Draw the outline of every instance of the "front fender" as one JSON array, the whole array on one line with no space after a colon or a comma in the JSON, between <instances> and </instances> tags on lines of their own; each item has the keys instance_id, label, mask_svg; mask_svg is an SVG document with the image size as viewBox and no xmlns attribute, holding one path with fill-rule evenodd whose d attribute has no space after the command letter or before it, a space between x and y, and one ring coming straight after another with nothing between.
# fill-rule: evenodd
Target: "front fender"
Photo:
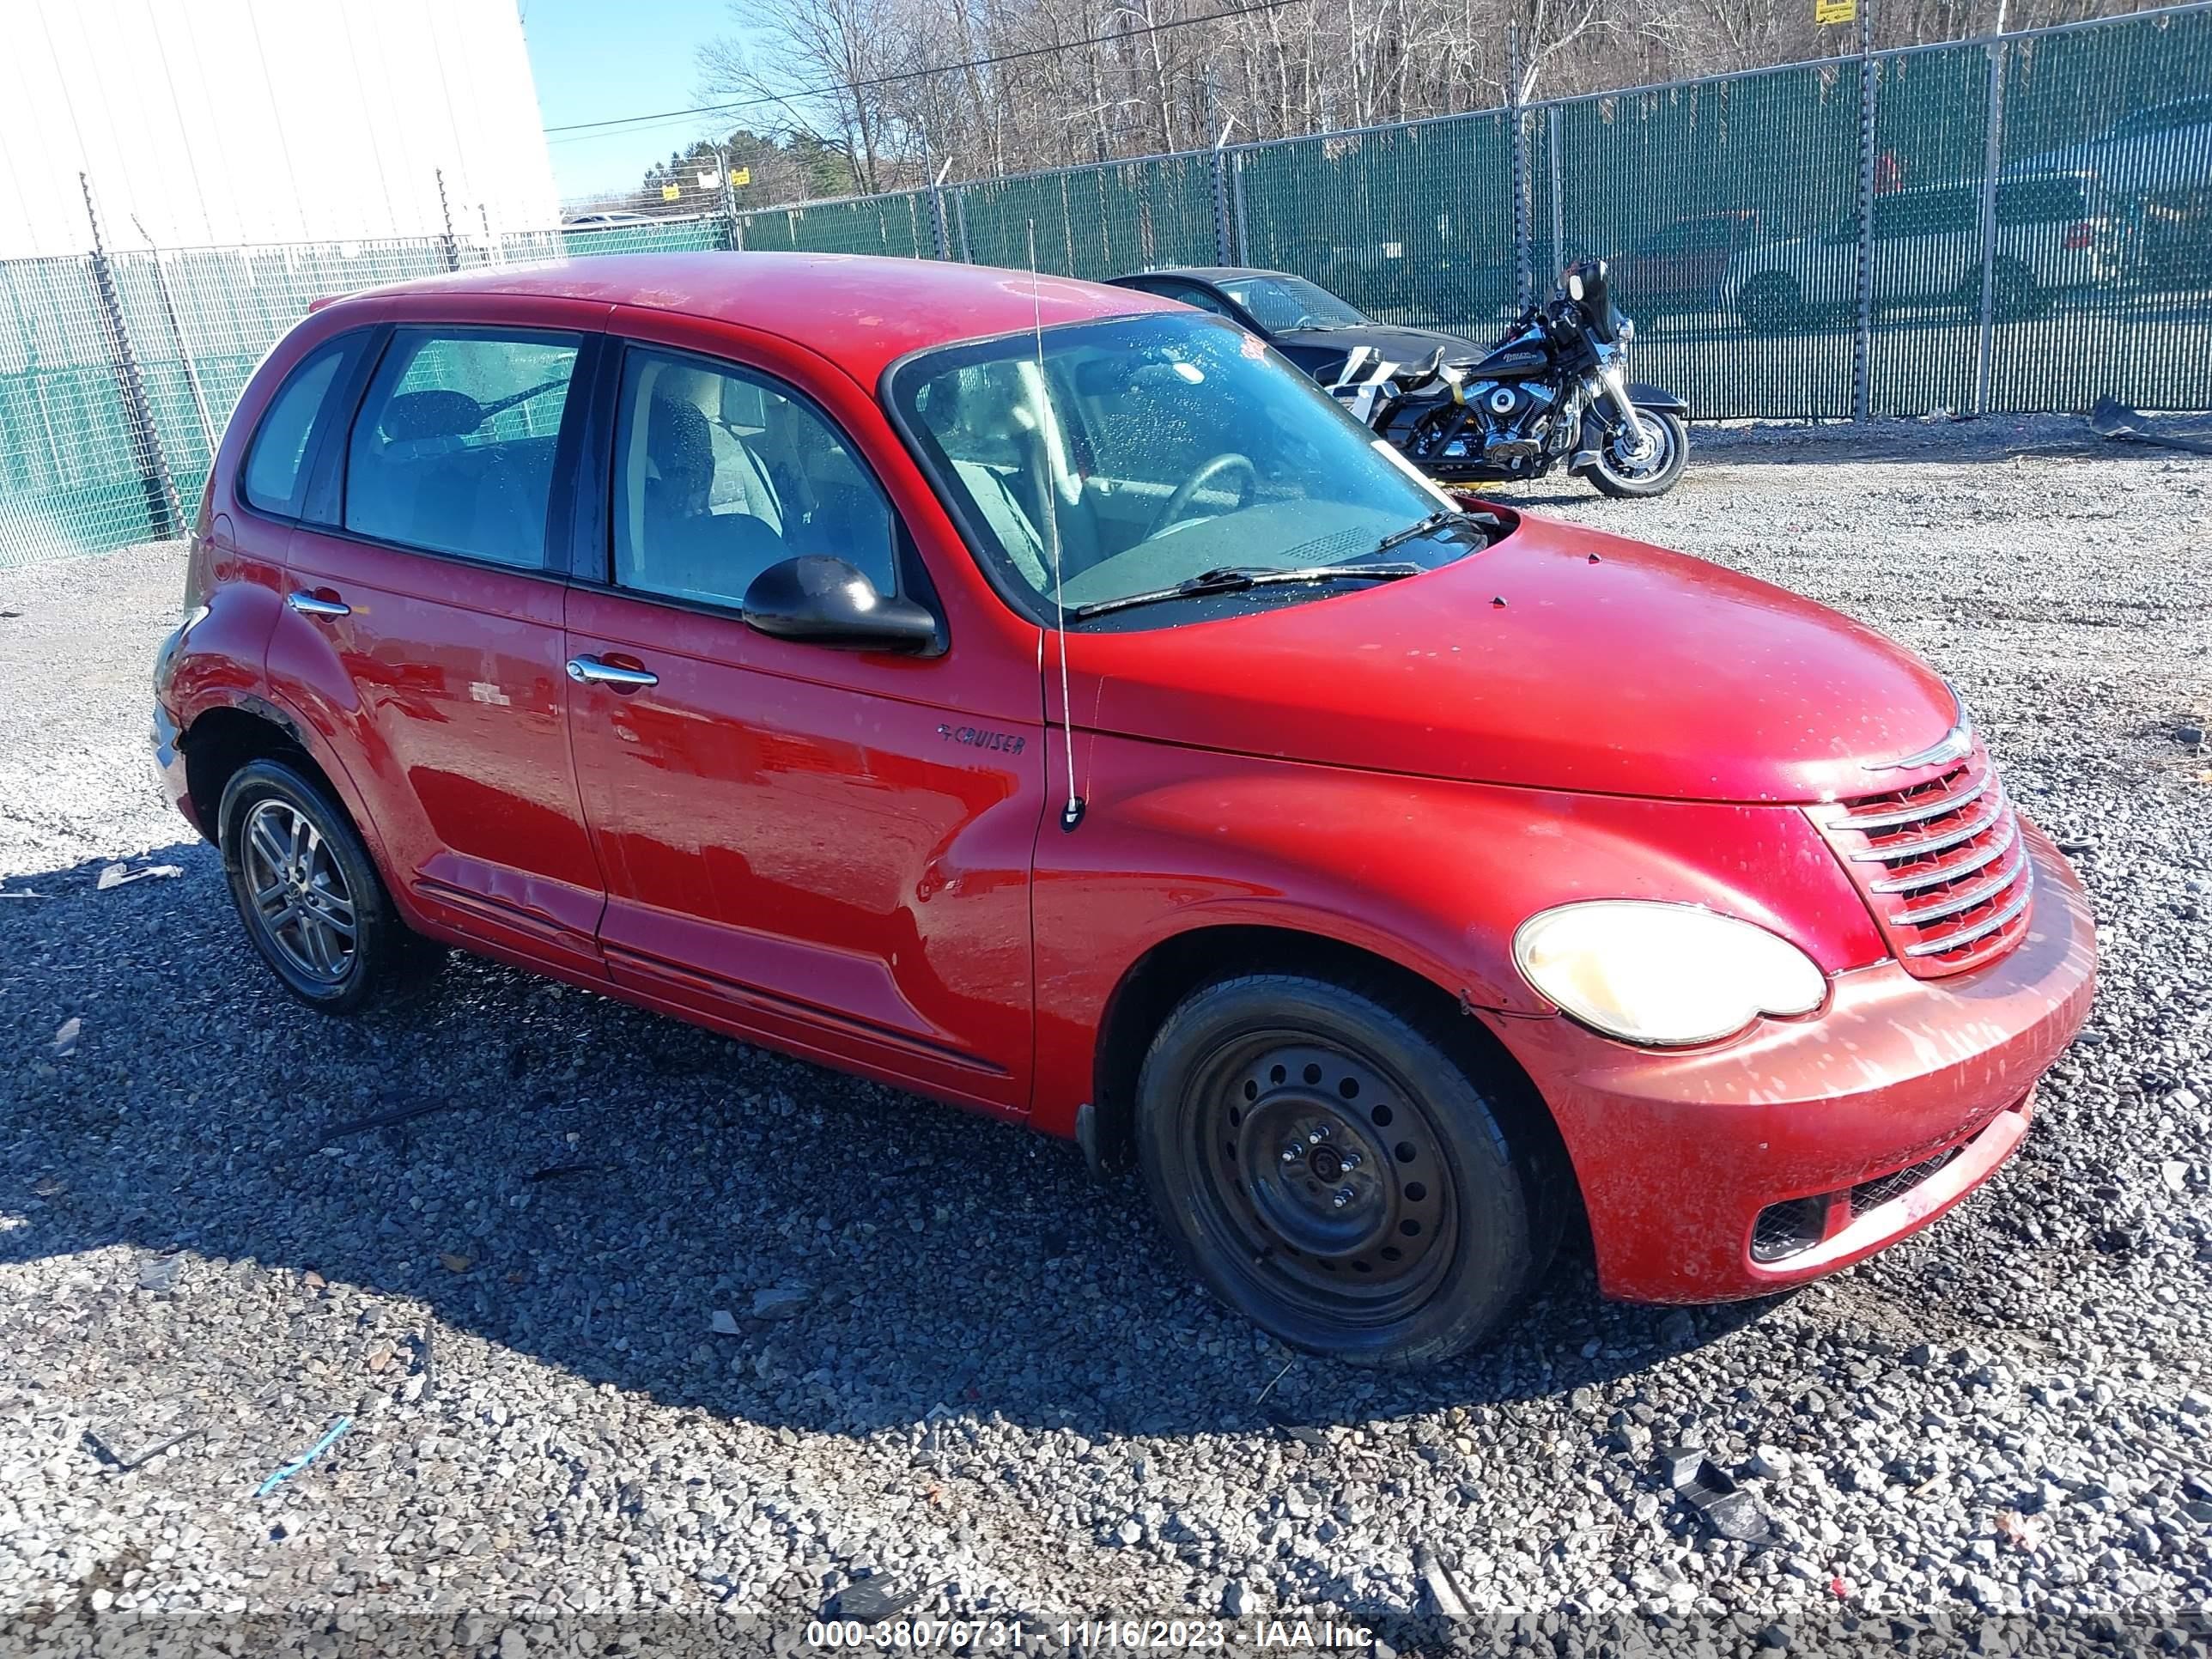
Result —
<instances>
[{"instance_id":1,"label":"front fender","mask_svg":"<svg viewBox=\"0 0 2212 1659\"><path fill-rule=\"evenodd\" d=\"M1628 385L1627 392L1631 403L1638 408L1688 416L1689 406L1684 398L1650 383L1634 382Z\"/></svg>"},{"instance_id":2,"label":"front fender","mask_svg":"<svg viewBox=\"0 0 2212 1659\"><path fill-rule=\"evenodd\" d=\"M1796 943L1830 974L1881 960L1886 953L1862 902L1805 814L1793 807L1647 800L1442 781L1086 736L1079 739L1079 772L1089 811L1073 834L1047 827L1037 843L1034 906L1038 1060L1034 1122L1065 1134L1091 1090L1098 1036L1115 988L1150 950L1192 929L1236 924L1302 932L1370 952L1421 975L1466 1005L1508 1015L1541 1016L1556 1012L1522 980L1510 958L1514 931L1534 912L1576 899L1629 896L1699 903L1766 927Z\"/></svg>"}]
</instances>

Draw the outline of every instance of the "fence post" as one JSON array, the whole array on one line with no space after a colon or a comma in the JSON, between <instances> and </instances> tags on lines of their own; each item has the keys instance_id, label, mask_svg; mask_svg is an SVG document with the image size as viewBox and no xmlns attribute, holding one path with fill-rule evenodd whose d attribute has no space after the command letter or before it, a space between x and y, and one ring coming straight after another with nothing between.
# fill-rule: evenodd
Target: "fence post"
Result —
<instances>
[{"instance_id":1,"label":"fence post","mask_svg":"<svg viewBox=\"0 0 2212 1659\"><path fill-rule=\"evenodd\" d=\"M1511 123L1510 162L1512 173L1511 208L1516 286L1516 307L1524 308L1530 304L1532 295L1532 256L1525 130L1522 99L1522 58L1517 26L1508 25L1508 115Z\"/></svg>"},{"instance_id":2,"label":"fence post","mask_svg":"<svg viewBox=\"0 0 2212 1659\"><path fill-rule=\"evenodd\" d=\"M1860 220L1853 364L1852 419L1863 422L1870 418L1870 362L1874 278L1872 220L1875 160L1876 93L1875 64L1872 53L1872 0L1858 0L1860 33L1860 84L1861 91L1858 206Z\"/></svg>"},{"instance_id":3,"label":"fence post","mask_svg":"<svg viewBox=\"0 0 2212 1659\"><path fill-rule=\"evenodd\" d=\"M111 266L106 253L88 173L80 173L80 180L92 234L92 265L96 293L103 312L104 330L126 417L131 427L132 452L146 495L153 539L172 538L183 519L182 508L147 400L143 378L130 342Z\"/></svg>"},{"instance_id":4,"label":"fence post","mask_svg":"<svg viewBox=\"0 0 2212 1659\"><path fill-rule=\"evenodd\" d=\"M1242 167L1242 149L1232 152L1231 179L1235 236L1234 263L1240 264L1247 263L1249 258L1249 226Z\"/></svg>"},{"instance_id":5,"label":"fence post","mask_svg":"<svg viewBox=\"0 0 2212 1659\"><path fill-rule=\"evenodd\" d=\"M1547 143L1551 199L1551 227L1553 250L1551 274L1555 280L1564 266L1563 205L1559 149L1559 106L1553 102L1547 109Z\"/></svg>"},{"instance_id":6,"label":"fence post","mask_svg":"<svg viewBox=\"0 0 2212 1659\"><path fill-rule=\"evenodd\" d=\"M453 228L452 216L441 167L434 169L444 229L442 245L445 264L447 272L459 270L458 247Z\"/></svg>"},{"instance_id":7,"label":"fence post","mask_svg":"<svg viewBox=\"0 0 2212 1659\"><path fill-rule=\"evenodd\" d=\"M210 413L192 353L183 329L160 251L133 214L132 220L150 252L157 291L178 351L180 366L194 402L208 459L211 465L216 446Z\"/></svg>"},{"instance_id":8,"label":"fence post","mask_svg":"<svg viewBox=\"0 0 2212 1659\"><path fill-rule=\"evenodd\" d=\"M2001 33L1990 46L1984 166L1979 215L1982 258L1978 326L1972 413L1978 416L1987 413L1992 357L1995 286L1996 198L2002 150L2005 46Z\"/></svg>"},{"instance_id":9,"label":"fence post","mask_svg":"<svg viewBox=\"0 0 2212 1659\"><path fill-rule=\"evenodd\" d=\"M928 190L935 257L941 261L951 260L951 236L942 188L943 180L952 163L949 156L932 179Z\"/></svg>"},{"instance_id":10,"label":"fence post","mask_svg":"<svg viewBox=\"0 0 2212 1659\"><path fill-rule=\"evenodd\" d=\"M1211 151L1212 181L1217 259L1218 264L1230 265L1237 263L1236 236L1230 208L1230 186L1226 171L1229 154L1225 147L1230 126L1224 124Z\"/></svg>"},{"instance_id":11,"label":"fence post","mask_svg":"<svg viewBox=\"0 0 2212 1659\"><path fill-rule=\"evenodd\" d=\"M714 147L719 174L720 196L724 222L724 240L726 250L742 251L741 234L738 228L734 183L732 177L729 154L726 147L719 145Z\"/></svg>"},{"instance_id":12,"label":"fence post","mask_svg":"<svg viewBox=\"0 0 2212 1659\"><path fill-rule=\"evenodd\" d=\"M955 186L953 196L961 261L964 263L973 263L965 204L965 187Z\"/></svg>"}]
</instances>

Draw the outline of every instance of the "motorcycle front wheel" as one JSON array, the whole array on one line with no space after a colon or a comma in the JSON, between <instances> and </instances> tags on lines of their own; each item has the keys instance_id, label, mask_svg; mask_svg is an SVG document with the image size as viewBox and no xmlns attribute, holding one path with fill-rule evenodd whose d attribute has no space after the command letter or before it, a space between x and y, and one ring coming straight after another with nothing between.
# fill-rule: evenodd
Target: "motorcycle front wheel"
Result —
<instances>
[{"instance_id":1,"label":"motorcycle front wheel","mask_svg":"<svg viewBox=\"0 0 2212 1659\"><path fill-rule=\"evenodd\" d=\"M1648 446L1641 454L1628 453L1629 436L1624 430L1607 434L1586 475L1601 492L1613 498L1651 498L1664 495L1677 483L1687 462L1687 424L1674 413L1639 409L1638 414Z\"/></svg>"}]
</instances>

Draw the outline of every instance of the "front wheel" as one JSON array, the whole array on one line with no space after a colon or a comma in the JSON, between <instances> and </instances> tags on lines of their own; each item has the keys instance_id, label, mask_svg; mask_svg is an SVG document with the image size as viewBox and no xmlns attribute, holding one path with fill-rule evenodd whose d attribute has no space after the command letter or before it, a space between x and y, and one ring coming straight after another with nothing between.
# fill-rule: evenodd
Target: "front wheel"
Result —
<instances>
[{"instance_id":1,"label":"front wheel","mask_svg":"<svg viewBox=\"0 0 2212 1659\"><path fill-rule=\"evenodd\" d=\"M1688 440L1686 423L1678 416L1663 410L1638 410L1646 446L1639 452L1630 449L1630 436L1623 428L1607 433L1588 471L1591 482L1602 493L1613 498L1650 498L1665 495L1679 480L1686 464Z\"/></svg>"},{"instance_id":2,"label":"front wheel","mask_svg":"<svg viewBox=\"0 0 2212 1659\"><path fill-rule=\"evenodd\" d=\"M1221 1301L1292 1346L1364 1364L1405 1369L1449 1358L1492 1334L1542 1272L1558 1236L1557 1161L1530 1114L1542 1112L1517 1077L1476 1078L1450 1035L1395 1011L1376 994L1310 977L1261 974L1220 981L1193 992L1161 1027L1141 1067L1137 1098L1139 1167L1152 1202L1196 1273Z\"/></svg>"}]
</instances>

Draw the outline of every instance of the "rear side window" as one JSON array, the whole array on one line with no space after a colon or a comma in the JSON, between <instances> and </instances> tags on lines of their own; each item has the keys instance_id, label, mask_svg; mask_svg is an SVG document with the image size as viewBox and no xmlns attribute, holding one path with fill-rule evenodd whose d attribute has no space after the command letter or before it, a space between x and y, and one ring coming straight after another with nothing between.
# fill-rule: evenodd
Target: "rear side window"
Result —
<instances>
[{"instance_id":1,"label":"rear side window","mask_svg":"<svg viewBox=\"0 0 2212 1659\"><path fill-rule=\"evenodd\" d=\"M247 502L265 512L289 515L296 509L309 443L328 392L352 344L340 340L322 347L294 368L272 399L252 439L241 479L241 489Z\"/></svg>"},{"instance_id":2,"label":"rear side window","mask_svg":"<svg viewBox=\"0 0 2212 1659\"><path fill-rule=\"evenodd\" d=\"M346 529L378 539L521 568L542 568L555 448L580 343L576 336L398 330L369 387L349 444L343 520Z\"/></svg>"}]
</instances>

